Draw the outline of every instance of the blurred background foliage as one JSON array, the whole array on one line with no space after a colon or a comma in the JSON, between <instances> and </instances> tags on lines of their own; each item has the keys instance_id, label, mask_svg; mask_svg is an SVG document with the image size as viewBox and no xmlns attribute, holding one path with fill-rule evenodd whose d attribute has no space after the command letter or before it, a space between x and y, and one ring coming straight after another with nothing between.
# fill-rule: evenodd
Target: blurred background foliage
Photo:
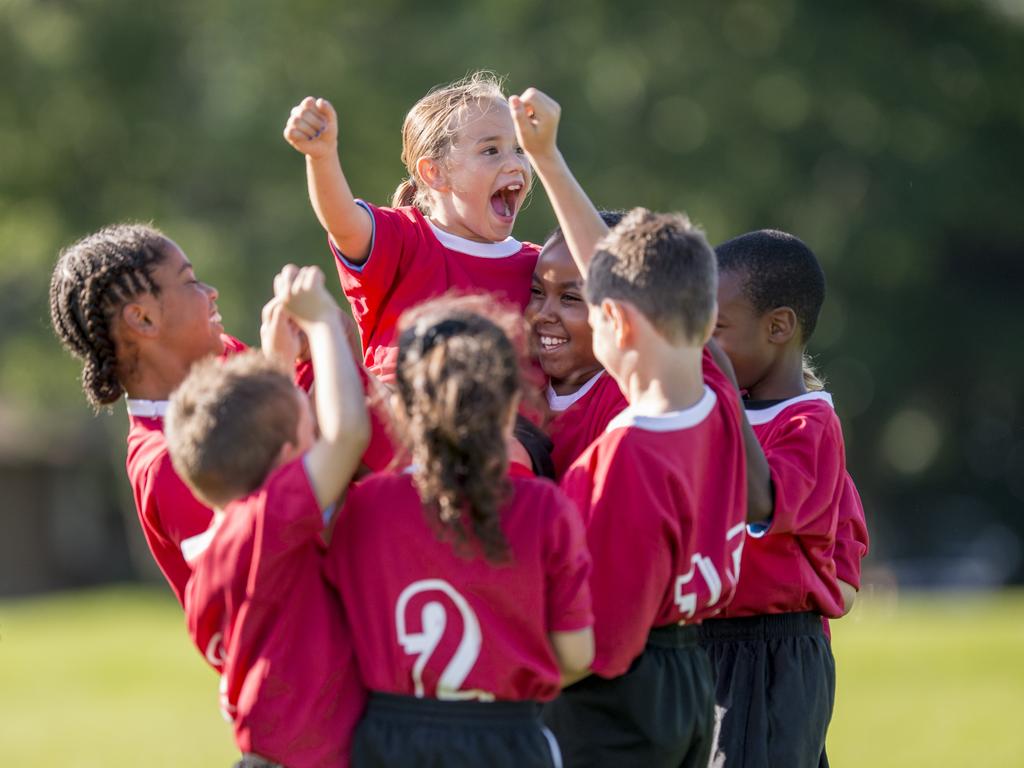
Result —
<instances>
[{"instance_id":1,"label":"blurred background foliage","mask_svg":"<svg viewBox=\"0 0 1024 768\"><path fill-rule=\"evenodd\" d=\"M811 348L834 393L848 442L848 465L862 492L873 537L876 578L912 585L986 586L1023 580L1024 438L1021 288L1024 284L1024 219L1022 215L1024 7L1020 2L949 0L833 4L798 0L611 3L604 0L344 3L319 0L187 0L148 4L127 0L0 0L0 398L0 462L16 468L41 455L72 465L83 455L102 458L100 490L133 517L122 472L124 415L92 417L77 386L78 365L60 350L49 328L47 289L59 248L106 223L129 219L153 220L184 248L203 279L217 286L228 331L253 344L272 275L285 261L333 266L306 197L303 160L280 136L290 108L307 94L328 97L340 113L340 154L355 193L383 204L402 176L400 129L405 112L428 88L482 67L507 75L510 92L535 84L562 103L561 147L584 186L601 207L686 209L717 243L752 228L777 227L801 236L820 256L830 281L826 307ZM539 242L555 222L539 187L517 225L517 236Z\"/></svg>"}]
</instances>

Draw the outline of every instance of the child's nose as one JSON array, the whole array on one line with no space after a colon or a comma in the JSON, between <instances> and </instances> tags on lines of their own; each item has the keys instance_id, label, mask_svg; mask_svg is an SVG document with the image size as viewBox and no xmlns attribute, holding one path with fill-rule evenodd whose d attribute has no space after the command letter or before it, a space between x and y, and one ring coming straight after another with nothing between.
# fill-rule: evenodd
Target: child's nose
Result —
<instances>
[{"instance_id":1,"label":"child's nose","mask_svg":"<svg viewBox=\"0 0 1024 768\"><path fill-rule=\"evenodd\" d=\"M219 298L219 293L217 289L213 286L209 284L204 284L206 290L210 297L211 301L215 301Z\"/></svg>"}]
</instances>

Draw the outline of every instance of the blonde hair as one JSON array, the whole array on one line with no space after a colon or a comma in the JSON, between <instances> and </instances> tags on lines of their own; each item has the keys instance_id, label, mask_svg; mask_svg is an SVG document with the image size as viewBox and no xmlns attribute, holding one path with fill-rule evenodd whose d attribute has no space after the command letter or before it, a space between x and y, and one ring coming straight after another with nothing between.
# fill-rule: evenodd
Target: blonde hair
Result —
<instances>
[{"instance_id":1,"label":"blonde hair","mask_svg":"<svg viewBox=\"0 0 1024 768\"><path fill-rule=\"evenodd\" d=\"M825 389L825 382L824 378L818 371L814 365L811 357L805 352L802 357L802 373L804 384L808 391L821 391Z\"/></svg>"},{"instance_id":2,"label":"blonde hair","mask_svg":"<svg viewBox=\"0 0 1024 768\"><path fill-rule=\"evenodd\" d=\"M392 198L392 207L413 206L420 208L425 214L430 212L426 186L416 169L417 161L424 156L439 162L447 156L459 126L459 120L469 106L488 101L507 101L503 89L503 80L491 71L478 70L450 84L434 87L412 107L405 117L402 132L403 142L402 159L409 176L399 184Z\"/></svg>"}]
</instances>

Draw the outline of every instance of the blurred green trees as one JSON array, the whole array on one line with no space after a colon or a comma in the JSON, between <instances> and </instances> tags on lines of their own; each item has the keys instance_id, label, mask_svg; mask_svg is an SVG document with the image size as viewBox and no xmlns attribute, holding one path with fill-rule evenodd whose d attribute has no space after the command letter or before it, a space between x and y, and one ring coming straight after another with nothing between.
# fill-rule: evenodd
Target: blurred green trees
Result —
<instances>
[{"instance_id":1,"label":"blurred green trees","mask_svg":"<svg viewBox=\"0 0 1024 768\"><path fill-rule=\"evenodd\" d=\"M308 93L328 97L340 113L342 160L356 194L384 203L402 175L399 130L405 110L430 87L482 66L508 75L510 91L536 84L562 102L562 149L595 202L605 207L683 208L704 225L713 243L754 228L777 227L799 234L820 255L829 278L829 298L812 349L829 380L848 437L850 467L864 494L878 555L941 556L966 549L992 565L995 580L1020 569L1024 475L1022 313L1017 295L1024 284L1022 199L1024 16L1009 0L831 4L792 0L677 3L515 0L454 3L198 0L142 4L125 0L0 0L0 390L5 408L33 414L33 420L88 418L74 363L60 351L48 328L47 284L59 247L112 220L151 219L180 243L205 279L218 287L229 330L252 343L272 274L285 261L332 264L306 197L302 159L279 137L290 107ZM554 221L539 189L516 230L521 238L540 240Z\"/></svg>"}]
</instances>

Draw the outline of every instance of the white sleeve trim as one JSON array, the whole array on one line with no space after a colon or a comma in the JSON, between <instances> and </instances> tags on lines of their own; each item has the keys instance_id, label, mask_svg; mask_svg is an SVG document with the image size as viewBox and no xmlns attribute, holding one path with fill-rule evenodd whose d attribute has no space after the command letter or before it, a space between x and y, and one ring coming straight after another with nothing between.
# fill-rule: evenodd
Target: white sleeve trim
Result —
<instances>
[{"instance_id":1,"label":"white sleeve trim","mask_svg":"<svg viewBox=\"0 0 1024 768\"><path fill-rule=\"evenodd\" d=\"M333 241L333 239L330 240L332 250L338 260L342 262L346 268L354 272L361 273L369 262L372 257L375 242L376 228L376 221L370 208L366 202L360 199L356 199L355 203L364 210L366 211L370 218L371 224L371 237L367 259L360 264L355 264L348 260Z\"/></svg>"}]
</instances>

